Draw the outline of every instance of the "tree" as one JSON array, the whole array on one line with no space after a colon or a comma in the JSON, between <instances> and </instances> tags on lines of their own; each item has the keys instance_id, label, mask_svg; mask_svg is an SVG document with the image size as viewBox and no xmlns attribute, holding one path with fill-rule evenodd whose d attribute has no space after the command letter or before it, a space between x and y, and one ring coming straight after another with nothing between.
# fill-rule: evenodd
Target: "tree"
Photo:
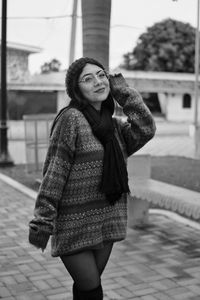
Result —
<instances>
[{"instance_id":1,"label":"tree","mask_svg":"<svg viewBox=\"0 0 200 300\"><path fill-rule=\"evenodd\" d=\"M135 70L155 71L176 72L181 72L194 73L195 45L195 30L189 23L185 23L171 19L167 19L163 21L158 23L156 23L147 29L147 32L143 33L139 38L136 46L133 51L125 54L124 57L124 62L122 66L126 69Z\"/></svg>"},{"instance_id":2,"label":"tree","mask_svg":"<svg viewBox=\"0 0 200 300\"><path fill-rule=\"evenodd\" d=\"M98 1L90 0L82 0L82 29L83 35L82 33L83 39L83 55L95 58L99 61L108 69L109 65L109 46L110 24L111 0L102 0Z\"/></svg>"},{"instance_id":3,"label":"tree","mask_svg":"<svg viewBox=\"0 0 200 300\"><path fill-rule=\"evenodd\" d=\"M58 60L54 58L55 59L53 59L49 62L45 62L41 67L41 72L42 74L46 73L55 72L59 72L60 70L61 63L58 61L60 60Z\"/></svg>"}]
</instances>

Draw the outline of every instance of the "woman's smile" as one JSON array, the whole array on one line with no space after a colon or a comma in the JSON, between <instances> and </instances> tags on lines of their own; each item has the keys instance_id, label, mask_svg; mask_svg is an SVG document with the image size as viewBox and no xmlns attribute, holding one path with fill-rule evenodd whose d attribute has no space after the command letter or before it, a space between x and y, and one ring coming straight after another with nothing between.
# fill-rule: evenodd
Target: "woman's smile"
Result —
<instances>
[{"instance_id":1,"label":"woman's smile","mask_svg":"<svg viewBox=\"0 0 200 300\"><path fill-rule=\"evenodd\" d=\"M102 93L106 90L105 89L103 86L102 88L100 88L97 90L95 90L95 93Z\"/></svg>"}]
</instances>

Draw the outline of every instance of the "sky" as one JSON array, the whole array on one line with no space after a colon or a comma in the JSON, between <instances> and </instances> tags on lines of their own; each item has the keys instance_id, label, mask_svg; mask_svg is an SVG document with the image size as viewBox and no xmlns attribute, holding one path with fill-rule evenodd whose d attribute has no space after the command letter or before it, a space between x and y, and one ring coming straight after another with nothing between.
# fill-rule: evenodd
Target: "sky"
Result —
<instances>
[{"instance_id":1,"label":"sky","mask_svg":"<svg viewBox=\"0 0 200 300\"><path fill-rule=\"evenodd\" d=\"M16 42L42 48L41 53L29 55L29 69L32 74L40 72L40 68L43 63L55 58L61 62L61 69L67 69L69 62L69 48L71 28L71 17L73 0L7 0L7 14L8 18L7 25L7 40L10 42ZM123 60L123 54L132 51L135 46L140 35L157 22L163 21L164 19L169 18L188 23L195 27L197 23L197 6L198 0L179 0L175 1L171 0L112 0L110 36L110 68L116 68ZM81 0L79 0L78 11L76 38L75 58L82 57L82 49ZM93 0L97 2L102 0Z\"/></svg>"}]
</instances>

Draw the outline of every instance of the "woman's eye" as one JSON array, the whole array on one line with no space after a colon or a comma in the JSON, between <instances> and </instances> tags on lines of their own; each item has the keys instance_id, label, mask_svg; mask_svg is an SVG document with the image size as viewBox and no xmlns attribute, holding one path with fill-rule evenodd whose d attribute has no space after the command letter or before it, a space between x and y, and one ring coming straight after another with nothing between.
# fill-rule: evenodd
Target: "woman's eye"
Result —
<instances>
[{"instance_id":1,"label":"woman's eye","mask_svg":"<svg viewBox=\"0 0 200 300\"><path fill-rule=\"evenodd\" d=\"M105 73L100 73L99 76L99 78L104 78L105 77Z\"/></svg>"},{"instance_id":2,"label":"woman's eye","mask_svg":"<svg viewBox=\"0 0 200 300\"><path fill-rule=\"evenodd\" d=\"M87 77L85 77L84 80L86 83L91 83L93 80L93 78L89 76Z\"/></svg>"}]
</instances>

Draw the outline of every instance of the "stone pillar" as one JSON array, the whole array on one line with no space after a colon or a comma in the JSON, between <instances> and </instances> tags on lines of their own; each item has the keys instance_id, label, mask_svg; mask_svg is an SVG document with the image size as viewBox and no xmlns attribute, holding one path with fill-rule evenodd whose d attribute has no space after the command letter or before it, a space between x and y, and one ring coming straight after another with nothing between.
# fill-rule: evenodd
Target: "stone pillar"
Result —
<instances>
[{"instance_id":1,"label":"stone pillar","mask_svg":"<svg viewBox=\"0 0 200 300\"><path fill-rule=\"evenodd\" d=\"M158 93L158 98L161 109L161 113L165 115L166 117L167 113L167 109L168 95L167 93Z\"/></svg>"},{"instance_id":2,"label":"stone pillar","mask_svg":"<svg viewBox=\"0 0 200 300\"><path fill-rule=\"evenodd\" d=\"M57 112L61 110L61 109L69 104L70 99L66 93L65 90L60 90L62 91L57 91Z\"/></svg>"},{"instance_id":3,"label":"stone pillar","mask_svg":"<svg viewBox=\"0 0 200 300\"><path fill-rule=\"evenodd\" d=\"M195 157L198 159L200 159L200 126L199 124L196 128L195 133Z\"/></svg>"}]
</instances>

